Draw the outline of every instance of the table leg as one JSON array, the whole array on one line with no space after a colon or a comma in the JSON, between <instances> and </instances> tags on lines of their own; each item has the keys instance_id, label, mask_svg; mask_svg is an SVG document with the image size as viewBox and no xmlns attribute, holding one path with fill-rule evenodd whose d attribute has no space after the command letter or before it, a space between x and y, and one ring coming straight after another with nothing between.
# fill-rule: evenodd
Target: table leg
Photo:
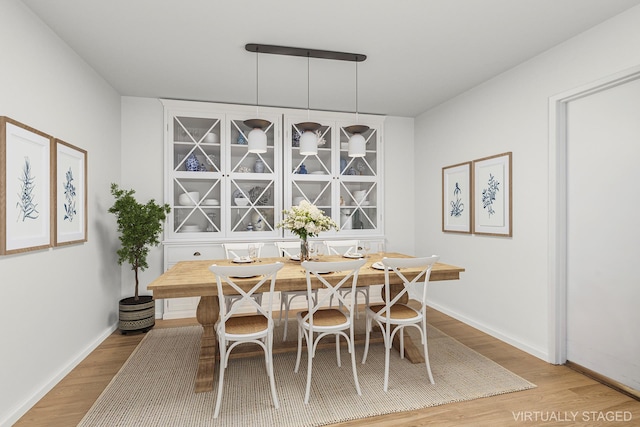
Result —
<instances>
[{"instance_id":1,"label":"table leg","mask_svg":"<svg viewBox=\"0 0 640 427\"><path fill-rule=\"evenodd\" d=\"M407 332L403 330L404 338L404 352L407 359L414 364L423 363L425 362L424 357ZM404 285L400 284L391 284L390 291L390 296L392 300L399 293L404 289ZM400 343L399 336L395 336L393 344L394 348L400 351ZM407 304L409 300L408 294L406 293L399 299L398 303ZM382 298L384 301L384 286L382 289Z\"/></svg>"},{"instance_id":2,"label":"table leg","mask_svg":"<svg viewBox=\"0 0 640 427\"><path fill-rule=\"evenodd\" d=\"M202 325L203 329L195 386L195 393L210 391L213 390L214 375L216 356L217 338L215 332L215 324L218 319L219 313L219 308L218 297L214 296L202 296L197 308L196 315L198 322Z\"/></svg>"}]
</instances>

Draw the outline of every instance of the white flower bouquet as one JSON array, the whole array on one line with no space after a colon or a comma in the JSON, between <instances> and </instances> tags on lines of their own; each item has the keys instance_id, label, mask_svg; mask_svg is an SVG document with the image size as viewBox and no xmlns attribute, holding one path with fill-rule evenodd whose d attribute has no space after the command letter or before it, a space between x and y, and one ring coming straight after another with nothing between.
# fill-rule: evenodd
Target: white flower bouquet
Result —
<instances>
[{"instance_id":1,"label":"white flower bouquet","mask_svg":"<svg viewBox=\"0 0 640 427\"><path fill-rule=\"evenodd\" d=\"M292 206L291 209L283 211L284 219L277 227L287 229L294 233L304 241L308 238L318 236L319 232L331 230L331 228L338 229L337 224L321 210L314 205L305 200L297 206Z\"/></svg>"}]
</instances>

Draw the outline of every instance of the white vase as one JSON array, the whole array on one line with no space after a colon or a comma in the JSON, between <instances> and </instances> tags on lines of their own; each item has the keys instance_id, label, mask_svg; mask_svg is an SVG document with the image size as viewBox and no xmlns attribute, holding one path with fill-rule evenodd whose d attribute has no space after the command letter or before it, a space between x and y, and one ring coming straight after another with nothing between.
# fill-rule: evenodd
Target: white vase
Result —
<instances>
[{"instance_id":1,"label":"white vase","mask_svg":"<svg viewBox=\"0 0 640 427\"><path fill-rule=\"evenodd\" d=\"M352 219L350 216L351 211L348 209L342 209L340 215L340 229L343 230L348 230L352 229Z\"/></svg>"}]
</instances>

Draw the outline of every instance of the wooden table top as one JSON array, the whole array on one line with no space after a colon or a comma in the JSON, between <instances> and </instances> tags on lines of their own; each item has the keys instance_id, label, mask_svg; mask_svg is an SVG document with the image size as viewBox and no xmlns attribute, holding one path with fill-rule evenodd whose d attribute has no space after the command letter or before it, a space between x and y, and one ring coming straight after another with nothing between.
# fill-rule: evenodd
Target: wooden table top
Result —
<instances>
[{"instance_id":1,"label":"wooden table top","mask_svg":"<svg viewBox=\"0 0 640 427\"><path fill-rule=\"evenodd\" d=\"M238 265L229 260L222 260L180 261L146 287L153 292L155 298L168 298L206 296L217 296L217 290L215 276L209 269L211 264L226 265ZM299 261L293 261L286 258L275 257L277 258L260 258L258 262L271 263L279 261L285 265L278 273L276 281L276 291L301 290L306 289L306 281L304 271ZM358 286L366 286L384 283L384 271L372 268L372 264L381 260L384 255L390 258L405 258L409 256L399 253L386 253L382 255L375 253L366 258L367 262L360 270L358 280ZM453 280L459 279L459 274L465 271L464 268L437 262L432 269L430 281ZM347 259L340 256L331 256L325 255L320 257L319 261L343 261ZM247 288L256 283L256 278L238 279L237 284L246 283ZM325 276L329 278L333 276L338 279L345 276L339 272ZM403 273L411 279L411 271L404 268Z\"/></svg>"}]
</instances>

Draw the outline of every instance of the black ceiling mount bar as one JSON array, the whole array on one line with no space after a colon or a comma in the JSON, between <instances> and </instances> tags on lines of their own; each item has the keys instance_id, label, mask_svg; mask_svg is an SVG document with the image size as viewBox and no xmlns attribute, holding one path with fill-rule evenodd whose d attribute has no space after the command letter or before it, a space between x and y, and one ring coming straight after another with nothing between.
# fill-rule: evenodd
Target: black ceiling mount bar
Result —
<instances>
[{"instance_id":1,"label":"black ceiling mount bar","mask_svg":"<svg viewBox=\"0 0 640 427\"><path fill-rule=\"evenodd\" d=\"M245 49L250 52L254 52L292 56L309 57L325 59L359 62L366 61L367 56L363 54L348 53L313 49L259 44L253 43L245 44Z\"/></svg>"}]
</instances>

